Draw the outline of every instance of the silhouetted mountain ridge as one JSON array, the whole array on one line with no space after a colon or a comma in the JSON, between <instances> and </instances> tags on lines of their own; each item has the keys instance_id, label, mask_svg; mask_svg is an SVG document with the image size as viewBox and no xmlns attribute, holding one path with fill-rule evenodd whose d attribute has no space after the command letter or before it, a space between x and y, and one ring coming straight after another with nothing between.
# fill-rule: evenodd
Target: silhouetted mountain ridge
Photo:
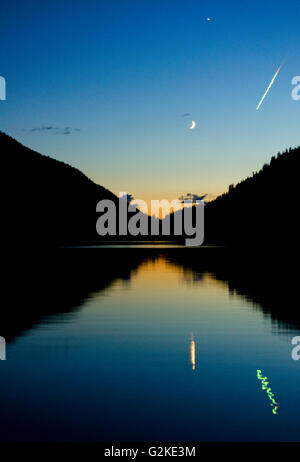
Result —
<instances>
[{"instance_id":1,"label":"silhouetted mountain ridge","mask_svg":"<svg viewBox=\"0 0 300 462\"><path fill-rule=\"evenodd\" d=\"M15 238L32 242L59 243L75 239L91 239L96 237L95 225L96 219L96 205L99 200L110 199L116 203L118 199L114 194L105 188L96 184L79 170L63 162L38 153L25 146L0 131L0 146L2 155L3 171L10 180L7 187L7 198L5 202L9 219L10 228L13 232Z\"/></svg>"},{"instance_id":2,"label":"silhouetted mountain ridge","mask_svg":"<svg viewBox=\"0 0 300 462\"><path fill-rule=\"evenodd\" d=\"M297 213L299 203L300 147L286 151L271 158L270 163L263 166L261 170L236 185L230 185L228 192L220 196L213 201L207 204L205 212L205 224L206 238L207 242L244 245L281 245L289 243L298 243L299 227Z\"/></svg>"},{"instance_id":3,"label":"silhouetted mountain ridge","mask_svg":"<svg viewBox=\"0 0 300 462\"><path fill-rule=\"evenodd\" d=\"M96 221L99 215L96 211L96 206L99 200L110 199L118 206L118 198L111 192L105 188L96 184L77 169L65 163L43 155L31 150L0 131L0 144L4 174L9 179L4 204L7 219L5 225L10 237L33 244L57 244L102 239L96 232ZM274 246L298 243L299 228L297 214L299 199L298 185L299 179L299 159L300 147L285 151L272 158L269 164L265 164L261 170L236 185L230 185L228 191L205 206L205 243L248 246ZM175 217L171 213L171 236L155 236L155 239L180 239L172 233ZM132 239L147 240L153 236L136 236ZM131 236L122 236L123 240ZM148 217L150 233L150 217Z\"/></svg>"}]
</instances>

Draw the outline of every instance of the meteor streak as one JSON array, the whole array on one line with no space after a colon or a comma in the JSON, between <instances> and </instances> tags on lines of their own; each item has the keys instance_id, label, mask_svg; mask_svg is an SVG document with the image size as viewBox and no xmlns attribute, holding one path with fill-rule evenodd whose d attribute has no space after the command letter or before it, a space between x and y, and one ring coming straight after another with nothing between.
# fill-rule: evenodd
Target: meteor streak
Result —
<instances>
[{"instance_id":1,"label":"meteor streak","mask_svg":"<svg viewBox=\"0 0 300 462\"><path fill-rule=\"evenodd\" d=\"M259 109L266 96L274 82L281 68L283 63L282 63L277 70L268 87L262 98L259 103L256 109L257 110Z\"/></svg>"}]
</instances>

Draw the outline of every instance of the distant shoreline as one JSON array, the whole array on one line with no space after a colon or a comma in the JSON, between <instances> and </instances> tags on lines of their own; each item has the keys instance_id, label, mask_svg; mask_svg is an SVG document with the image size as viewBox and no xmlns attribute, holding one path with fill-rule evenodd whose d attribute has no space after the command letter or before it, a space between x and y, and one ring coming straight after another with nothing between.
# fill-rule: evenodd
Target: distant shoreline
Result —
<instances>
[{"instance_id":1,"label":"distant shoreline","mask_svg":"<svg viewBox=\"0 0 300 462\"><path fill-rule=\"evenodd\" d=\"M186 248L185 244L181 241L139 241L128 240L124 241L85 241L69 244L60 245L60 249L75 248L132 248L154 248L152 249L161 248ZM200 246L192 247L193 249L198 248L207 249L226 248L225 246L211 245L202 245Z\"/></svg>"}]
</instances>

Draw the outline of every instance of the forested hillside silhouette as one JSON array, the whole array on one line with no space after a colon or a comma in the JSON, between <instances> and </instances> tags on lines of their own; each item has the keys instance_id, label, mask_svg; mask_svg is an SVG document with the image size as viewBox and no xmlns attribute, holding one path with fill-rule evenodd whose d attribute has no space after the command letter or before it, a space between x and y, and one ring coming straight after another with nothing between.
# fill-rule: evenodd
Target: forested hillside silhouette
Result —
<instances>
[{"instance_id":1,"label":"forested hillside silhouette","mask_svg":"<svg viewBox=\"0 0 300 462\"><path fill-rule=\"evenodd\" d=\"M147 240L150 236L119 236L118 210L119 198L107 189L96 184L85 175L77 169L65 163L38 153L28 148L4 133L0 131L0 150L3 161L3 172L9 180L5 203L6 229L8 238L13 238L16 243L38 246L51 246L77 244L86 241L91 242L107 240L127 240L136 239ZM96 206L99 201L107 198L116 204L116 222L117 234L113 236L99 236L96 231L96 222L101 213L96 213ZM169 239L169 236L158 235L150 239ZM151 229L151 218L148 217L148 228ZM128 219L137 212L128 212ZM158 221L161 229L161 220Z\"/></svg>"},{"instance_id":2,"label":"forested hillside silhouette","mask_svg":"<svg viewBox=\"0 0 300 462\"><path fill-rule=\"evenodd\" d=\"M5 204L7 220L6 225L8 234L13 233L13 237L18 241L25 243L57 244L80 239L92 239L97 237L95 228L96 218L96 205L99 200L110 199L116 203L118 197L103 187L96 184L76 168L57 160L40 154L24 146L4 133L0 132L0 144L3 166L2 172L9 180L6 192Z\"/></svg>"},{"instance_id":3,"label":"forested hillside silhouette","mask_svg":"<svg viewBox=\"0 0 300 462\"><path fill-rule=\"evenodd\" d=\"M297 147L286 151L271 158L270 163L264 165L262 169L238 184L229 186L229 191L206 205L205 212L205 242L244 246L274 246L297 245L299 237L299 222L298 217L299 199L300 149Z\"/></svg>"},{"instance_id":4,"label":"forested hillside silhouette","mask_svg":"<svg viewBox=\"0 0 300 462\"><path fill-rule=\"evenodd\" d=\"M28 148L4 133L0 131L0 150L3 161L3 172L9 179L8 187L5 202L6 229L8 238L13 238L14 242L31 246L51 246L77 244L84 242L95 242L111 240L148 240L150 236L129 236L119 236L118 210L119 198L107 189L96 184L85 175L77 169L67 164L36 152ZM96 231L96 222L101 213L96 213L96 206L99 201L107 198L116 204L116 224L117 232L115 236L99 236ZM170 236L159 235L150 238L156 240L169 240ZM151 217L148 217L148 228L150 233L151 225ZM128 220L137 212L128 212ZM160 229L162 228L161 220L157 219Z\"/></svg>"},{"instance_id":5,"label":"forested hillside silhouette","mask_svg":"<svg viewBox=\"0 0 300 462\"><path fill-rule=\"evenodd\" d=\"M2 157L3 173L9 180L4 201L5 215L5 226L8 236L17 242L45 246L77 243L84 241L100 241L101 237L96 233L96 221L99 216L96 212L97 201L110 198L118 206L118 198L107 189L96 184L76 168L57 160L40 154L24 146L4 133L0 132L0 146ZM298 190L299 174L299 161L300 147L273 156L269 164L265 164L261 170L236 185L229 186L229 191L205 205L205 244L219 244L233 246L272 246L297 245L299 230L297 215L299 194ZM159 236L113 236L112 239L168 240L172 239L183 243L183 237L173 235L174 214L170 214L171 236L162 236L162 223L159 219L160 232ZM149 232L151 228L151 220L148 216ZM127 216L131 216L136 212L132 212ZM104 236L106 241L110 236Z\"/></svg>"}]
</instances>

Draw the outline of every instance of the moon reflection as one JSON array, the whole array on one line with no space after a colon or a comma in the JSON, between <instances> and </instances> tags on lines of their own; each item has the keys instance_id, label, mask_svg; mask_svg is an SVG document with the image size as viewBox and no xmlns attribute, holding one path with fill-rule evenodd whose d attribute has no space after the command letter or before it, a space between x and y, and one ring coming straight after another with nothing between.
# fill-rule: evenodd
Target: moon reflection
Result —
<instances>
[{"instance_id":1,"label":"moon reflection","mask_svg":"<svg viewBox=\"0 0 300 462\"><path fill-rule=\"evenodd\" d=\"M195 370L195 345L194 338L193 334L191 334L190 351L190 361L192 365L192 370Z\"/></svg>"}]
</instances>

